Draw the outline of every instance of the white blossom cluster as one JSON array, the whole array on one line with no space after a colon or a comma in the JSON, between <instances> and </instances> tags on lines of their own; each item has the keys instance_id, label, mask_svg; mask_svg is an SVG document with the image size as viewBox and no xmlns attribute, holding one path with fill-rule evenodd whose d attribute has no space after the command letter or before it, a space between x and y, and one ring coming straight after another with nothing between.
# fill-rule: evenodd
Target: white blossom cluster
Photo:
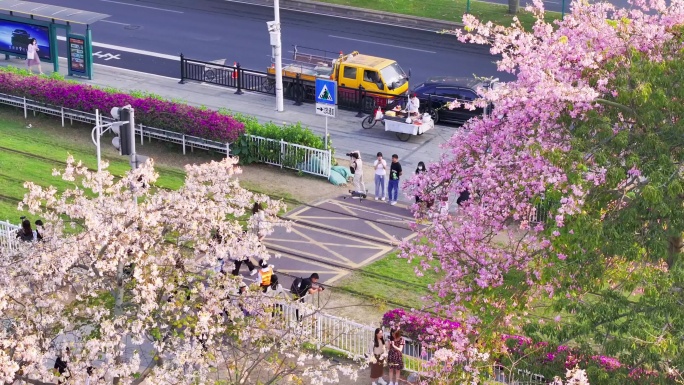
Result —
<instances>
[{"instance_id":1,"label":"white blossom cluster","mask_svg":"<svg viewBox=\"0 0 684 385\"><path fill-rule=\"evenodd\" d=\"M285 208L283 203L241 188L236 176L240 171L234 159L186 167L186 181L177 191L154 187L158 176L150 159L144 166L118 179L109 174L105 163L101 172L93 172L70 157L66 169L52 173L72 185L63 191L29 182L24 184L28 191L20 205L45 223L43 241L23 244L17 252L0 251L0 382L83 384L90 368L91 383L155 384L266 383L272 381L300 383L307 378L313 383L334 383L340 375L355 376L353 368L333 363L312 350L303 350L303 346L316 346L315 340L305 325L292 328L275 305L294 306L287 298L265 297L258 289L240 293L241 278L215 272L218 259L269 259L269 255L258 239L257 231L268 234L279 226L290 226L276 216ZM68 362L68 371L59 378L52 365L59 354ZM263 206L266 225L250 219L255 201ZM302 314L309 315L314 311L302 308Z\"/></svg>"}]
</instances>

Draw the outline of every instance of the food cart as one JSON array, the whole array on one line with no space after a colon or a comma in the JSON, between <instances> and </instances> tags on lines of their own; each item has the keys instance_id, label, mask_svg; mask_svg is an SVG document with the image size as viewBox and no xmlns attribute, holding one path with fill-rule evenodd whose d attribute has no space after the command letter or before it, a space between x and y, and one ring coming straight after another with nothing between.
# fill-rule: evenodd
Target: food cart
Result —
<instances>
[{"instance_id":1,"label":"food cart","mask_svg":"<svg viewBox=\"0 0 684 385\"><path fill-rule=\"evenodd\" d=\"M425 114L413 116L408 116L407 112L396 106L394 109L384 112L379 108L372 114L362 120L362 128L367 129L372 128L377 122L381 122L387 131L395 132L398 139L402 141L408 141L412 135L421 135L434 127L434 123L429 114Z\"/></svg>"}]
</instances>

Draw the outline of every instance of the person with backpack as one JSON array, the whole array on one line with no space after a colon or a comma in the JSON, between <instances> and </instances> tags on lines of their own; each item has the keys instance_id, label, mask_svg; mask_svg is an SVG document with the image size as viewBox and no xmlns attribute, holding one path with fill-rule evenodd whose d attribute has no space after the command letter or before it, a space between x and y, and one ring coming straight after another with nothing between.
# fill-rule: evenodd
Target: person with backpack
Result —
<instances>
[{"instance_id":1,"label":"person with backpack","mask_svg":"<svg viewBox=\"0 0 684 385\"><path fill-rule=\"evenodd\" d=\"M318 285L319 277L318 273L312 273L309 278L296 278L293 282L290 289L293 296L295 300L301 303L305 303L305 298L307 294L313 294L324 290L323 286ZM302 321L299 314L299 309L296 309L296 317L298 321Z\"/></svg>"},{"instance_id":2,"label":"person with backpack","mask_svg":"<svg viewBox=\"0 0 684 385\"><path fill-rule=\"evenodd\" d=\"M313 294L324 290L323 286L318 285L319 277L318 273L312 273L309 278L296 278L293 282L291 287L291 291L295 298L301 302L304 302L304 297L308 294Z\"/></svg>"}]
</instances>

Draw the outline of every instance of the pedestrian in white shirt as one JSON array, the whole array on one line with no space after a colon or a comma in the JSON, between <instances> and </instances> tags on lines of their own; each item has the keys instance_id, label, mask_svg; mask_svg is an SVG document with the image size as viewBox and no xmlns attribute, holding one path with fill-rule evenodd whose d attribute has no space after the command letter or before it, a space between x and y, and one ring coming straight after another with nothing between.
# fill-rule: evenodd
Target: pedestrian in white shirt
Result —
<instances>
[{"instance_id":1,"label":"pedestrian in white shirt","mask_svg":"<svg viewBox=\"0 0 684 385\"><path fill-rule=\"evenodd\" d=\"M406 108L407 111L409 116L417 115L419 114L420 102L418 98L416 93L412 93L408 101Z\"/></svg>"},{"instance_id":2,"label":"pedestrian in white shirt","mask_svg":"<svg viewBox=\"0 0 684 385\"><path fill-rule=\"evenodd\" d=\"M383 155L381 152L377 152L377 158L373 164L375 171L375 200L379 200L386 201L385 188L385 178L387 171L387 162L383 159Z\"/></svg>"}]
</instances>

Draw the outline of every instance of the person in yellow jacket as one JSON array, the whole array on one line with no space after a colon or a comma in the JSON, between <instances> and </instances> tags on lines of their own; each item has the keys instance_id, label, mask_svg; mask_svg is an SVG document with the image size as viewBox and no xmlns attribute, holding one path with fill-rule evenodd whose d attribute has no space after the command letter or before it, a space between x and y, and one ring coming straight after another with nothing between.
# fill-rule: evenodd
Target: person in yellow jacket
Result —
<instances>
[{"instance_id":1,"label":"person in yellow jacket","mask_svg":"<svg viewBox=\"0 0 684 385\"><path fill-rule=\"evenodd\" d=\"M260 269L258 272L258 276L257 280L260 284L262 291L265 292L271 284L272 278L274 276L273 271L274 266L269 264L265 261L262 258L259 262Z\"/></svg>"}]
</instances>

